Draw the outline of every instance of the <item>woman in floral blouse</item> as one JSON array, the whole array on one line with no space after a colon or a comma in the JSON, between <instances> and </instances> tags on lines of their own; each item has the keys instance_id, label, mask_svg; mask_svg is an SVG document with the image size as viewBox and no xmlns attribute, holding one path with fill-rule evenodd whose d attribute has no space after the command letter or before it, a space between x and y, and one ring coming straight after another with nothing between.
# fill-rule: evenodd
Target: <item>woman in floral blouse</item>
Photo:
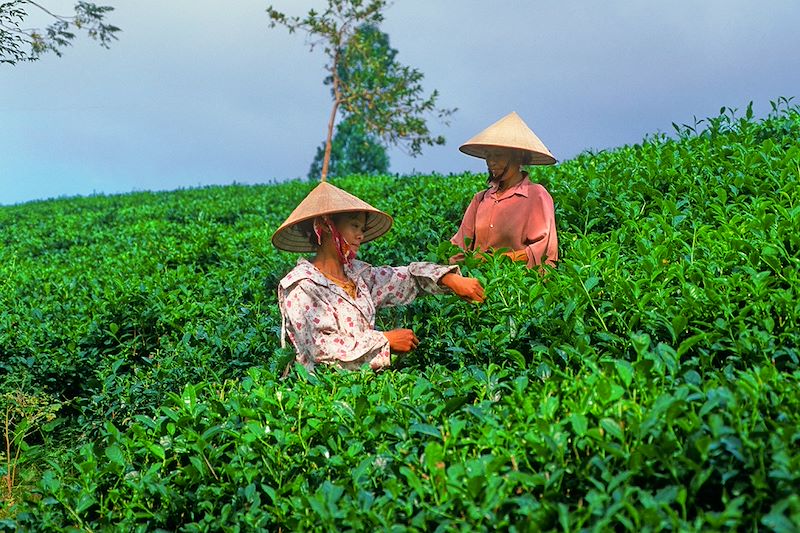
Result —
<instances>
[{"instance_id":1,"label":"woman in floral blouse","mask_svg":"<svg viewBox=\"0 0 800 533\"><path fill-rule=\"evenodd\" d=\"M376 309L410 303L422 292L434 294L453 293L468 301L481 302L484 298L483 288L477 280L460 276L457 267L418 262L402 267L376 267L355 259L359 245L382 235L391 228L392 218L349 193L322 181L303 201L273 235L272 242L279 249L296 252L316 252L310 259L300 258L295 266L278 284L278 300L282 318L281 344L287 336L297 351L297 361L312 370L316 364L325 364L347 369L355 369L367 364L375 370L391 365L390 353L404 354L416 348L419 341L411 329L375 330Z\"/></svg>"}]
</instances>

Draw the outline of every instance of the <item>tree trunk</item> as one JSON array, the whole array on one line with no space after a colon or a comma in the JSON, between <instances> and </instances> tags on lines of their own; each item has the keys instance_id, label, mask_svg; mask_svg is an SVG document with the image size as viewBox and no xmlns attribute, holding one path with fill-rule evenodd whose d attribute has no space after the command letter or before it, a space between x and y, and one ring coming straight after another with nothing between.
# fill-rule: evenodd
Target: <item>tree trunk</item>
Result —
<instances>
[{"instance_id":1,"label":"tree trunk","mask_svg":"<svg viewBox=\"0 0 800 533\"><path fill-rule=\"evenodd\" d=\"M332 59L330 71L332 79L332 86L334 98L333 105L329 119L326 142L321 174L321 181L325 182L327 177L331 153L333 133L336 115L339 105L342 100L342 96L340 90L340 81L338 73L338 64L340 55L338 47Z\"/></svg>"},{"instance_id":2,"label":"tree trunk","mask_svg":"<svg viewBox=\"0 0 800 533\"><path fill-rule=\"evenodd\" d=\"M333 105L329 119L327 135L323 160L321 175L321 180L322 182L326 181L331 153L333 132L336 114L339 106L339 100L336 98Z\"/></svg>"}]
</instances>

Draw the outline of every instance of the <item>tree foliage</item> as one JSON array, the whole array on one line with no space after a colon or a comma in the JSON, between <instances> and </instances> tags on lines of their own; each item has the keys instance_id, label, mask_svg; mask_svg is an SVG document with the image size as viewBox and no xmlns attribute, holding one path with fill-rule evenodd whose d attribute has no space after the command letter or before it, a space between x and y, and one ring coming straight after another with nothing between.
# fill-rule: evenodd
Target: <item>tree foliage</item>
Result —
<instances>
[{"instance_id":1,"label":"tree foliage","mask_svg":"<svg viewBox=\"0 0 800 533\"><path fill-rule=\"evenodd\" d=\"M19 62L37 60L43 53L52 52L61 57L63 48L69 45L76 36L75 31L85 31L89 37L99 41L101 46L109 48L111 41L117 39L116 33L122 30L117 27L104 22L106 14L115 8L108 6L99 6L90 2L79 1L75 4L74 15L64 16L54 13L40 3L29 0L12 0L0 3L0 63L15 64ZM45 28L24 28L22 25L33 8L47 15L53 22Z\"/></svg>"},{"instance_id":2,"label":"tree foliage","mask_svg":"<svg viewBox=\"0 0 800 533\"><path fill-rule=\"evenodd\" d=\"M403 65L396 60L397 51L389 46L388 36L377 28L383 19L383 11L388 5L387 0L329 0L325 11L321 13L311 9L305 17L289 17L269 5L270 27L285 26L291 34L300 29L307 33L311 49L321 46L329 61L325 67L328 73L323 83L331 86L333 103L329 117L325 150L321 173L322 181L327 177L335 121L338 113L353 118L364 126L365 131L375 135L385 143L402 146L412 156L419 155L424 146L445 144L445 137L431 133L427 123L429 116L434 115L445 123L455 110L437 108L438 91L434 91L426 96L422 84L423 75L419 70Z\"/></svg>"},{"instance_id":3,"label":"tree foliage","mask_svg":"<svg viewBox=\"0 0 800 533\"><path fill-rule=\"evenodd\" d=\"M332 140L328 173L332 176L344 176L354 174L386 173L389 169L389 158L384 147L374 135L366 131L365 127L353 117L348 117L337 124L335 134ZM308 174L308 179L317 179L321 174L326 145L324 141L318 148Z\"/></svg>"}]
</instances>

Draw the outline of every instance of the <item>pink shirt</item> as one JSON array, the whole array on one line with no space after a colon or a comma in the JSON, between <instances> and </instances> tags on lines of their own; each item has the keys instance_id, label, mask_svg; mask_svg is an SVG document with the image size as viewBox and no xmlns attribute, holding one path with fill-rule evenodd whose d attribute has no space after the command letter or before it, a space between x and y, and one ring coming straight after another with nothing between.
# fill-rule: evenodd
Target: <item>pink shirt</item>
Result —
<instances>
[{"instance_id":1,"label":"pink shirt","mask_svg":"<svg viewBox=\"0 0 800 533\"><path fill-rule=\"evenodd\" d=\"M449 289L438 285L438 281L448 272L459 272L457 267L418 262L402 267L375 267L356 259L344 269L348 277L355 282L357 290L356 298L351 297L344 289L328 279L308 260L300 258L295 266L280 282L278 288L278 302L282 317L281 345L287 335L296 350L298 362L311 369L317 364L327 364L348 369L356 369L365 363L374 369L391 365L389 343L382 332L375 330L375 317L377 308L408 304L422 291L430 293L450 293Z\"/></svg>"},{"instance_id":2,"label":"pink shirt","mask_svg":"<svg viewBox=\"0 0 800 533\"><path fill-rule=\"evenodd\" d=\"M552 197L542 185L532 183L526 175L522 181L512 188L498 195L496 185L476 194L467 208L458 232L452 237L451 242L463 249L468 249L464 239L472 239L470 249L486 251L504 248L514 251L525 250L528 259L527 264L529 268L544 263L554 265L558 258L558 243Z\"/></svg>"}]
</instances>

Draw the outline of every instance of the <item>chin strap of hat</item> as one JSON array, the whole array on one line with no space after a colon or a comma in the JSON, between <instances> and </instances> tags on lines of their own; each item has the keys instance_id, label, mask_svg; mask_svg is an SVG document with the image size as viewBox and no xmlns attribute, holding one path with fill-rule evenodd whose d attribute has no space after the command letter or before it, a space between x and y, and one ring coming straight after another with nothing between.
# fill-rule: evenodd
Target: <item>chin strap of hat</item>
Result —
<instances>
[{"instance_id":1,"label":"chin strap of hat","mask_svg":"<svg viewBox=\"0 0 800 533\"><path fill-rule=\"evenodd\" d=\"M512 166L512 162L508 161L503 169L501 173L496 176L490 171L488 173L487 183L499 182L506 174Z\"/></svg>"}]
</instances>

